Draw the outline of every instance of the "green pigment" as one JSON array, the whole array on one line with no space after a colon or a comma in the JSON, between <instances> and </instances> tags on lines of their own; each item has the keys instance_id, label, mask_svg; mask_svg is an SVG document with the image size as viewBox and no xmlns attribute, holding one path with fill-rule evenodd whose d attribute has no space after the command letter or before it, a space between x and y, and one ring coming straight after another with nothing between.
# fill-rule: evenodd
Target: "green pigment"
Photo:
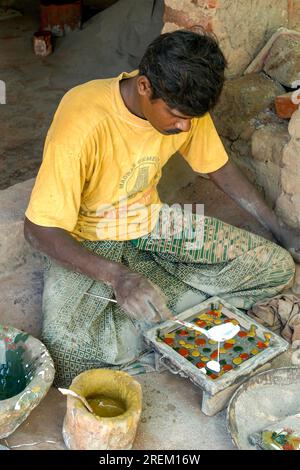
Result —
<instances>
[{"instance_id":1,"label":"green pigment","mask_svg":"<svg viewBox=\"0 0 300 470\"><path fill-rule=\"evenodd\" d=\"M120 415L125 412L125 406L121 401L107 397L103 395L98 395L87 398L87 400L93 411L97 416L102 417L115 417Z\"/></svg>"},{"instance_id":2,"label":"green pigment","mask_svg":"<svg viewBox=\"0 0 300 470\"><path fill-rule=\"evenodd\" d=\"M27 380L23 365L21 361L7 361L6 364L0 364L0 400L8 399L18 394L23 390L24 390L27 384Z\"/></svg>"},{"instance_id":3,"label":"green pigment","mask_svg":"<svg viewBox=\"0 0 300 470\"><path fill-rule=\"evenodd\" d=\"M6 349L5 354L4 363L0 364L0 401L8 399L20 393L26 388L28 381L24 367L22 357L25 351L21 344L17 344L17 343L26 341L28 334L21 334L17 335L11 344L14 345L14 349ZM7 346L0 340L2 348Z\"/></svg>"}]
</instances>

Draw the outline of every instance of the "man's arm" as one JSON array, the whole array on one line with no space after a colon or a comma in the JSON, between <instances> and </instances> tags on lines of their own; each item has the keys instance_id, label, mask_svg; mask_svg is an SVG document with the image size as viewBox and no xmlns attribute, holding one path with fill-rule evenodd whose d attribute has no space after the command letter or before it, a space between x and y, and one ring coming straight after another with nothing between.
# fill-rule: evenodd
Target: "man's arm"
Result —
<instances>
[{"instance_id":1,"label":"man's arm","mask_svg":"<svg viewBox=\"0 0 300 470\"><path fill-rule=\"evenodd\" d=\"M229 161L220 169L209 174L210 179L224 192L229 196L241 207L251 214L267 229L277 238L276 235L280 230L279 224L276 216L267 205L262 197L253 185L248 180L233 162Z\"/></svg>"},{"instance_id":2,"label":"man's arm","mask_svg":"<svg viewBox=\"0 0 300 470\"><path fill-rule=\"evenodd\" d=\"M286 228L278 219L276 215L268 206L262 197L252 184L247 179L239 169L233 162L230 161L220 169L209 174L210 179L222 190L229 196L241 207L251 214L266 228L273 234L277 241L290 251L296 261L300 262L300 240L299 233Z\"/></svg>"},{"instance_id":3,"label":"man's arm","mask_svg":"<svg viewBox=\"0 0 300 470\"><path fill-rule=\"evenodd\" d=\"M121 264L107 259L106 258L95 254L86 249L78 242L66 231L60 228L44 227L32 223L29 219L25 218L24 229L24 234L27 241L36 249L44 253L69 270L76 271L84 274L95 280L110 284L113 288L115 293L116 299L120 306L125 309L131 317L142 320L159 321L172 316L166 306L166 300L160 290L148 280L139 274L133 272Z\"/></svg>"}]
</instances>

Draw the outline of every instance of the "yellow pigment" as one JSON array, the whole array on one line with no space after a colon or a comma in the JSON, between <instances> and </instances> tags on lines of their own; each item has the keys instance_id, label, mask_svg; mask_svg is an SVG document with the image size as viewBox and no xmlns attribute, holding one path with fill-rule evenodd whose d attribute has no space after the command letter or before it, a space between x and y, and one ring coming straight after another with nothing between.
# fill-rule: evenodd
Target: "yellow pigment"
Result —
<instances>
[{"instance_id":1,"label":"yellow pigment","mask_svg":"<svg viewBox=\"0 0 300 470\"><path fill-rule=\"evenodd\" d=\"M120 401L107 397L103 395L96 395L86 399L87 400L93 411L97 416L104 417L115 417L120 415L124 413L125 409L124 404Z\"/></svg>"}]
</instances>

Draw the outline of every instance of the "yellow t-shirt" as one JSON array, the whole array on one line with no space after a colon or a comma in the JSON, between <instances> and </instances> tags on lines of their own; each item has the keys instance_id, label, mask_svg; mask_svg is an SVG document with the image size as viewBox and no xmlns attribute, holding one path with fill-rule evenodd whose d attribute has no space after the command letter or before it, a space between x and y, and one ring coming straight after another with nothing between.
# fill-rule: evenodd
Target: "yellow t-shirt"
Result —
<instances>
[{"instance_id":1,"label":"yellow t-shirt","mask_svg":"<svg viewBox=\"0 0 300 470\"><path fill-rule=\"evenodd\" d=\"M121 79L135 76L137 70L129 74L123 73L114 78L94 80L71 89L63 98L56 112L46 139L42 164L40 168L26 213L27 218L37 225L62 228L71 233L77 240L125 240L134 239L149 233L156 224L161 204L156 188L161 176L162 167L176 151L179 151L195 171L201 173L209 173L222 167L227 162L228 157L209 114L201 118L193 118L190 132L173 135L163 135L153 128L149 122L134 115L128 110L121 97L119 83Z\"/></svg>"}]
</instances>

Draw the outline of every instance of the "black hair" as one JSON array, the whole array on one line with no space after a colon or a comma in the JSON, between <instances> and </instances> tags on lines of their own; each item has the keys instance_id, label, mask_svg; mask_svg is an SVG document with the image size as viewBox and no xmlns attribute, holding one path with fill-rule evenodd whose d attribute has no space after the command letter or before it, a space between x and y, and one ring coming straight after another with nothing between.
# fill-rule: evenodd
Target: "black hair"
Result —
<instances>
[{"instance_id":1,"label":"black hair","mask_svg":"<svg viewBox=\"0 0 300 470\"><path fill-rule=\"evenodd\" d=\"M227 63L216 39L213 35L204 31L200 34L185 30L177 30L177 31L160 35L149 45L139 65L139 74L147 77L151 85L152 91L151 99L162 99L171 109L175 109L189 116L202 116L216 104L224 83L224 74Z\"/></svg>"}]
</instances>

